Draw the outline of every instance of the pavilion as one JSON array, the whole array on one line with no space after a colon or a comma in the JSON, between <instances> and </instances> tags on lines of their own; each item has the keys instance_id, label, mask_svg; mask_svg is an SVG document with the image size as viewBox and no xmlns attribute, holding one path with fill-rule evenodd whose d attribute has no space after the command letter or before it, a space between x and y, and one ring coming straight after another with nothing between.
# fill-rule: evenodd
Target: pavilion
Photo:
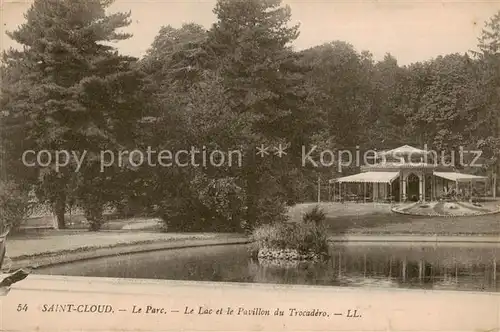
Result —
<instances>
[{"instance_id":1,"label":"pavilion","mask_svg":"<svg viewBox=\"0 0 500 332\"><path fill-rule=\"evenodd\" d=\"M359 195L349 194L349 190L353 188L353 183L357 189L357 193L362 192L362 200L385 201L435 201L447 194L452 190L459 193L461 188L467 192L471 198L474 186L478 181L485 183L488 177L459 173L448 167L438 164L435 156L430 155L430 151L419 149L406 145L392 150L379 152L375 157L375 162L370 165L361 166L361 173L329 180L330 192L333 188L333 200L340 200L347 196L355 196L359 198Z\"/></svg>"}]
</instances>

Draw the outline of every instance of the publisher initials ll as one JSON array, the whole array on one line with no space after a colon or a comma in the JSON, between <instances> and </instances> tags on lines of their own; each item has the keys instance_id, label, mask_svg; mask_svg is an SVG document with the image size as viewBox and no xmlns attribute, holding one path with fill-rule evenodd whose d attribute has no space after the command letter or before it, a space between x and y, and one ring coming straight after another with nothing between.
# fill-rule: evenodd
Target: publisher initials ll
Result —
<instances>
[{"instance_id":1,"label":"publisher initials ll","mask_svg":"<svg viewBox=\"0 0 500 332\"><path fill-rule=\"evenodd\" d=\"M362 316L357 313L357 309L353 310L349 309L348 308L347 317L352 318L357 318Z\"/></svg>"}]
</instances>

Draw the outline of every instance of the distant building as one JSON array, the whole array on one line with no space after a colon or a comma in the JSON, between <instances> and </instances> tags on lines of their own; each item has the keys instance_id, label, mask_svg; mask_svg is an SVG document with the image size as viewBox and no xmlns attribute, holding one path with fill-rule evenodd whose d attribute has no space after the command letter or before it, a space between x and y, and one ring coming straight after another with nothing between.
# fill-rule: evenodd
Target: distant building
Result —
<instances>
[{"instance_id":1,"label":"distant building","mask_svg":"<svg viewBox=\"0 0 500 332\"><path fill-rule=\"evenodd\" d=\"M418 149L407 145L395 149L377 153L374 164L361 166L361 173L330 180L329 182L333 187L334 199L344 198L349 195L353 188L353 184L358 184L355 191L364 193L362 199L378 201L382 200L395 201L430 201L438 199L452 190L456 192L463 190L470 194L472 193L475 183L479 181L485 183L488 177L466 174L457 172L451 167L438 162L437 156L430 151Z\"/></svg>"}]
</instances>

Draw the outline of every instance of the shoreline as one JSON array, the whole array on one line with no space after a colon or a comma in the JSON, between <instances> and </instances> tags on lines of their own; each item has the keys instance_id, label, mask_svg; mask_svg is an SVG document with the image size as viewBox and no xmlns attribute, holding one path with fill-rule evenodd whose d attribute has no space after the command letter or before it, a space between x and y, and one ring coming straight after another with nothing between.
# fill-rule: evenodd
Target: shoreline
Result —
<instances>
[{"instance_id":1,"label":"shoreline","mask_svg":"<svg viewBox=\"0 0 500 332\"><path fill-rule=\"evenodd\" d=\"M418 234L420 235L394 234L345 234L347 235L333 236L328 237L328 242L355 243L377 243L381 242L388 243L463 243L489 244L494 243L500 245L500 237L498 234L497 236L489 234L481 235L476 234L474 235L426 235Z\"/></svg>"},{"instance_id":2,"label":"shoreline","mask_svg":"<svg viewBox=\"0 0 500 332\"><path fill-rule=\"evenodd\" d=\"M4 262L4 268L9 267L7 261L10 261L10 271L22 268L34 269L75 262L123 255L168 250L228 245L240 245L252 243L248 237L241 236L232 238L188 239L179 239L167 241L158 240L129 243L122 243L114 245L99 247L87 247L70 250L64 250L12 257ZM402 245L408 244L435 245L459 244L472 245L488 245L495 244L500 246L500 236L489 235L479 236L481 235L468 236L452 235L448 236L432 235L376 235L348 234L337 236L330 236L327 241L331 244L340 243L344 245L389 245L393 244Z\"/></svg>"}]
</instances>

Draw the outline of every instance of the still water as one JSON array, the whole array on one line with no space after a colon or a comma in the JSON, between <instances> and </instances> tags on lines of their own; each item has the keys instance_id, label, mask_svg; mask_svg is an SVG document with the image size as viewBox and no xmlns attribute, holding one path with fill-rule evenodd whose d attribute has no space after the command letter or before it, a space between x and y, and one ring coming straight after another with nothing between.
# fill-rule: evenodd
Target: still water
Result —
<instances>
[{"instance_id":1,"label":"still water","mask_svg":"<svg viewBox=\"0 0 500 332\"><path fill-rule=\"evenodd\" d=\"M400 245L396 244L384 245L353 244L351 245L335 245L330 248L331 254L329 259L319 263L293 263L267 262L250 259L247 245L233 245L169 250L96 259L49 267L36 270L38 274L103 277L237 282L364 287L438 289L498 292L500 287L497 264L500 260L500 247L496 245L466 246L454 245Z\"/></svg>"}]
</instances>

